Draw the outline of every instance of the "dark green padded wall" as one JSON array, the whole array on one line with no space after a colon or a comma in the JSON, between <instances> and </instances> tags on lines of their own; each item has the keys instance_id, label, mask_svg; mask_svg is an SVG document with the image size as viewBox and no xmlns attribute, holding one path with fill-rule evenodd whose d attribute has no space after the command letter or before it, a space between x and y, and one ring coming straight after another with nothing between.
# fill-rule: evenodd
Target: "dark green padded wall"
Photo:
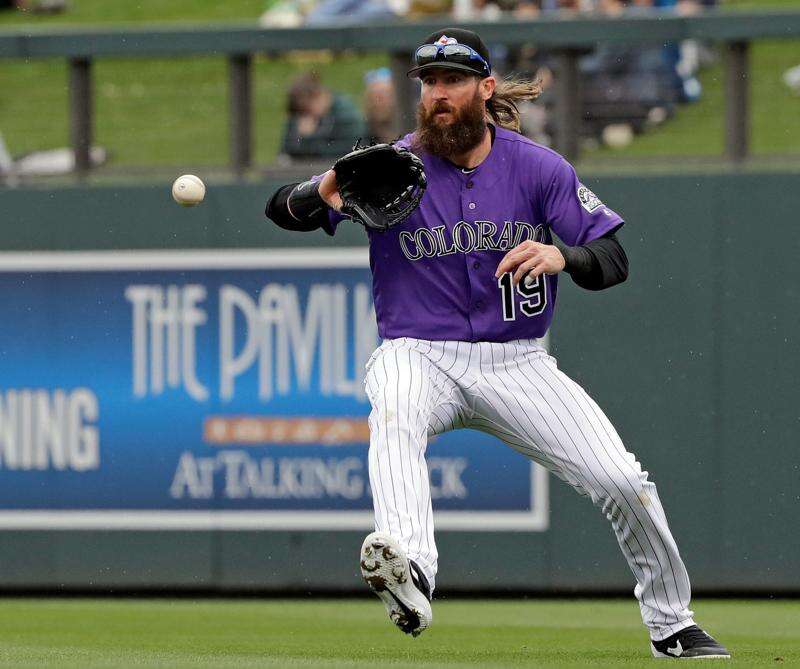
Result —
<instances>
[{"instance_id":1,"label":"dark green padded wall","mask_svg":"<svg viewBox=\"0 0 800 669\"><path fill-rule=\"evenodd\" d=\"M630 221L621 235L631 261L630 281L604 293L586 293L564 281L553 331L553 346L561 368L581 382L607 412L630 449L639 455L656 484L697 590L800 591L800 539L799 464L800 280L797 198L799 174L739 174L585 178L589 186ZM0 587L244 588L310 590L359 588L355 558L362 536L352 532L0 532ZM263 220L263 203L275 184L269 184L210 187L206 204L195 210L181 210L170 199L167 187L111 187L0 191L0 240L3 250L263 247L363 244L365 236L354 226L346 226L334 240L321 233L289 234ZM543 533L441 533L439 588L519 590L632 590L634 584L601 512L560 482L551 478L551 529Z\"/></svg>"}]
</instances>

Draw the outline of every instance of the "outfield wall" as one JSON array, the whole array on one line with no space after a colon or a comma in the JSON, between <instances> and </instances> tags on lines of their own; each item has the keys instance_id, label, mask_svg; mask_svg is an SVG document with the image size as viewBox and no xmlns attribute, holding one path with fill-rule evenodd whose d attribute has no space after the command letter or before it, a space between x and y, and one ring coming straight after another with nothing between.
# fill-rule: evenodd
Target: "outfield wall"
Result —
<instances>
[{"instance_id":1,"label":"outfield wall","mask_svg":"<svg viewBox=\"0 0 800 669\"><path fill-rule=\"evenodd\" d=\"M359 588L355 557L368 522L368 493L363 486L363 399L354 378L370 339L361 296L368 281L361 230L347 225L333 240L321 233L288 234L265 222L261 210L273 184L211 187L203 207L185 211L171 202L167 186L0 190L0 314L4 323L0 344L0 527L0 587L333 590ZM800 280L796 173L586 177L589 186L630 221L621 236L631 260L631 277L625 285L600 294L583 292L563 281L551 344L561 368L581 382L598 401L655 480L697 591L800 591L800 505L798 494ZM499 443L461 432L431 445L441 514L439 588L469 590L629 590L634 584L602 513L554 477L543 477ZM284 287L302 316L315 304L343 304L334 338L339 352L318 349L305 377L292 366L282 395L278 369L252 365L224 382L224 340L239 354L248 346L247 306L269 283ZM349 464L337 495L283 498L262 486L262 497L237 497L219 457L237 423L208 421L221 415L260 417L261 436L238 439L238 451L277 468L278 457ZM173 321L165 313L161 376L154 379L153 338L137 369L135 295L142 304L173 306L183 329L196 315L193 365L169 354ZM310 416L320 419L352 418L329 438L330 422L317 421L315 437L286 436L285 416ZM62 417L65 433L27 434L22 424L44 413L52 426ZM176 478L182 455L192 453L196 487ZM203 489L201 457L217 457L215 471ZM223 317L225 298L240 309L230 320ZM53 251L92 251L84 256L51 255ZM129 291L131 286L161 287L163 292ZM200 285L202 296L174 289ZM281 446L261 446L259 439L281 439Z\"/></svg>"}]
</instances>

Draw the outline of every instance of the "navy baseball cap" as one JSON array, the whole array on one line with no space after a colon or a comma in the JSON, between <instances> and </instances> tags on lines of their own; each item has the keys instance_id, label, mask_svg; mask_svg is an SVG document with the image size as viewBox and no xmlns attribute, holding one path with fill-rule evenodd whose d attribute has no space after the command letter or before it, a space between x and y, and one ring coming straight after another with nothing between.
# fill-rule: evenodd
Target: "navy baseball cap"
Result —
<instances>
[{"instance_id":1,"label":"navy baseball cap","mask_svg":"<svg viewBox=\"0 0 800 669\"><path fill-rule=\"evenodd\" d=\"M414 67L407 72L407 76L420 77L425 71L437 68L453 69L467 72L482 77L490 76L491 68L489 51L478 34L469 30L458 28L444 28L429 35L415 52L414 57ZM454 45L461 45L467 47L467 51L451 47ZM434 44L439 50L424 48ZM457 51L453 54L448 54L448 51Z\"/></svg>"}]
</instances>

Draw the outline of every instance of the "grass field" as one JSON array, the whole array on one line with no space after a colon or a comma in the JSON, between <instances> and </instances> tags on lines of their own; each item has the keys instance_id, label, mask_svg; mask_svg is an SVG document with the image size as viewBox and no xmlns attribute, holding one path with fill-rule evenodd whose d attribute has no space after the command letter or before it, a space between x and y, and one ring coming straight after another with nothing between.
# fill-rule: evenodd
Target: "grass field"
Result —
<instances>
[{"instance_id":1,"label":"grass field","mask_svg":"<svg viewBox=\"0 0 800 669\"><path fill-rule=\"evenodd\" d=\"M216 668L285 667L486 667L637 667L652 661L646 636L634 602L598 600L556 601L453 601L436 603L434 627L416 640L402 635L389 623L378 600L273 601L53 600L5 599L0 606L0 667L116 668L121 667L212 667ZM797 666L800 661L800 601L723 601L707 600L695 603L698 620L731 649L734 667Z\"/></svg>"},{"instance_id":2,"label":"grass field","mask_svg":"<svg viewBox=\"0 0 800 669\"><path fill-rule=\"evenodd\" d=\"M69 10L61 14L41 15L10 11L0 14L0 25L126 24L143 23L217 21L222 20L253 20L271 4L273 0L227 0L220 2L212 0L139 0L132 2L108 2L108 0L69 0Z\"/></svg>"},{"instance_id":3,"label":"grass field","mask_svg":"<svg viewBox=\"0 0 800 669\"><path fill-rule=\"evenodd\" d=\"M223 58L210 56L197 58L149 59L99 59L95 65L96 142L110 149L112 165L150 165L189 166L226 165L228 161L227 67ZM61 59L25 61L9 61L1 63L0 130L14 155L68 144L66 65ZM274 160L282 131L287 83L299 72L312 68L317 69L326 83L360 103L365 70L386 64L386 54L332 56L323 54L274 58L258 57L255 68L256 162L266 165ZM217 24L222 21L254 21L267 4L268 0L138 0L134 2L109 2L105 0L73 0L69 12L51 17L37 17L16 12L0 12L0 28L86 24L124 24L186 21ZM754 154L800 153L800 96L793 95L780 79L785 70L800 63L800 42L796 41L757 42L753 48L752 106ZM720 155L722 148L724 103L720 65L703 71L704 97L698 104L682 107L677 117L663 127L637 139L630 147L620 150L603 149L587 156L591 160ZM728 5L739 7L800 7L800 0L729 0Z\"/></svg>"}]
</instances>

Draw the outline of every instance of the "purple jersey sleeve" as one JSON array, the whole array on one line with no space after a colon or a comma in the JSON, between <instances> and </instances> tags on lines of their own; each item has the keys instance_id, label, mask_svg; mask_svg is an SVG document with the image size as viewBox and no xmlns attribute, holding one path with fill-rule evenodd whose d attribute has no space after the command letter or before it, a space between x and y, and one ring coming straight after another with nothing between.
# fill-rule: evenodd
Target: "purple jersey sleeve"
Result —
<instances>
[{"instance_id":1,"label":"purple jersey sleeve","mask_svg":"<svg viewBox=\"0 0 800 669\"><path fill-rule=\"evenodd\" d=\"M573 167L566 160L560 160L549 179L545 176L545 183L543 195L543 206L546 222L564 243L570 246L581 245L599 238L622 225L624 221L618 214L609 208L588 188L580 182Z\"/></svg>"}]
</instances>

